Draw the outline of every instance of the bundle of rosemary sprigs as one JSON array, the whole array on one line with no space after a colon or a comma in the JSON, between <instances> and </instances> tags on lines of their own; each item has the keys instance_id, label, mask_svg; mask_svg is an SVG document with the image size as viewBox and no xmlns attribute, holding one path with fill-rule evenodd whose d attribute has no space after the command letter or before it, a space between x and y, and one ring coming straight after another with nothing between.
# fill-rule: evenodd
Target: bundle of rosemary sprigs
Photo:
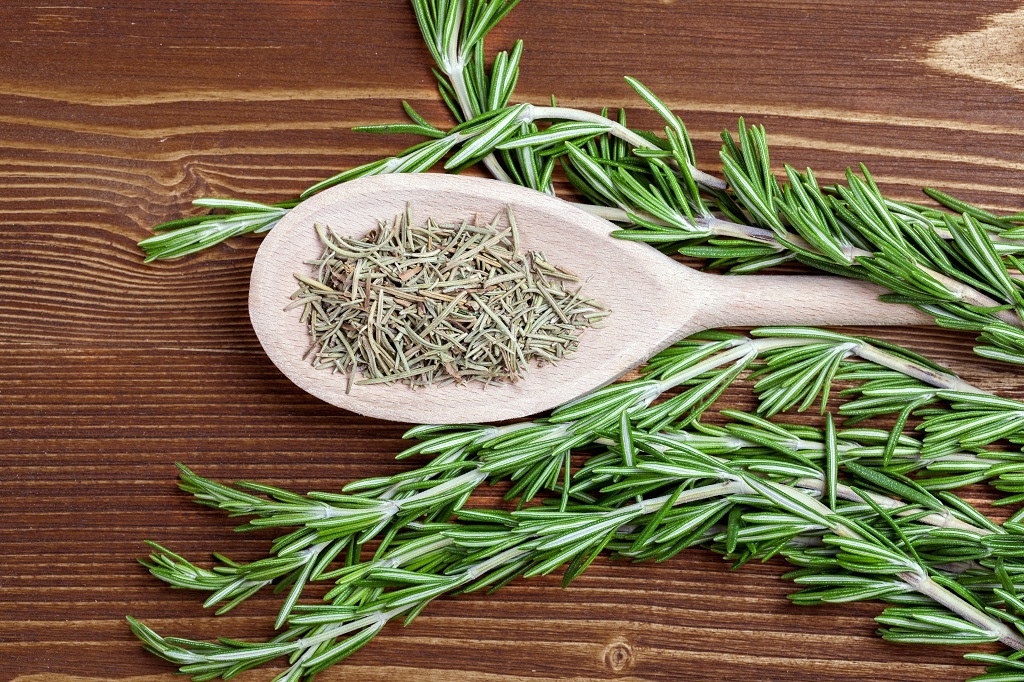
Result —
<instances>
[{"instance_id":1,"label":"bundle of rosemary sprigs","mask_svg":"<svg viewBox=\"0 0 1024 682\"><path fill-rule=\"evenodd\" d=\"M155 576L177 587L200 590L222 614L270 585L288 591L276 622L281 634L266 643L204 642L162 636L132 618L131 627L147 648L199 680L222 678L282 657L288 663L277 680L309 678L365 645L392 619L410 621L433 600L450 593L499 588L511 580L562 570L567 584L603 552L624 558L662 560L696 545L721 553L737 564L777 556L794 564L795 604L882 600L881 637L905 643L1002 644L1003 652L967 655L990 668L975 681L1024 682L1024 509L996 524L953 492L983 482L1004 494L996 505L1024 503L1024 402L987 394L914 353L875 340L810 329L770 328L744 335L711 332L683 341L652 358L639 378L610 386L563 406L547 417L504 426L416 427L406 435L419 441L400 456L426 458L418 468L391 477L351 482L342 492L298 494L255 483L222 485L181 468L181 486L201 503L251 518L243 528L286 528L263 559L243 565L219 555L214 569L200 567L156 544L146 564ZM518 0L411 0L424 38L436 64L440 92L459 124L443 131L404 105L411 122L363 129L421 134L425 141L395 156L352 169L313 186L294 201L273 206L223 199L196 202L228 211L168 223L141 245L151 259L184 256L240 233L268 231L294 204L328 186L370 174L424 171L438 164L455 171L480 162L497 178L551 193L556 165L590 203L586 209L622 225L615 236L649 242L739 275L795 260L836 275L868 279L889 288L888 300L926 310L940 325L977 334L979 356L1024 365L1024 298L1019 254L1024 250L1024 214L998 216L934 190L925 190L937 208L891 200L883 195L866 168L847 172L845 185L821 186L812 171L785 167L784 182L771 173L765 131L740 122L737 136L723 134L723 181L698 170L683 122L637 80L628 82L667 123L662 134L627 127L625 116L511 102L523 43L485 63L483 39ZM754 378L755 411L710 410L721 393L741 376ZM483 481L512 480L506 509L468 509L465 503ZM793 426L777 415L821 405L821 426ZM335 583L320 603L299 599L312 581Z\"/></svg>"}]
</instances>

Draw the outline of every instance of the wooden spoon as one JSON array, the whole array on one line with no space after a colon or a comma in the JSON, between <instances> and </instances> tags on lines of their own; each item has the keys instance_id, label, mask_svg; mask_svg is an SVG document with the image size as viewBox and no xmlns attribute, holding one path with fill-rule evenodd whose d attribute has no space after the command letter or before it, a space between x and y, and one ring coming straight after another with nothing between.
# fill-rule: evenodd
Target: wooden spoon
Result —
<instances>
[{"instance_id":1,"label":"wooden spoon","mask_svg":"<svg viewBox=\"0 0 1024 682\"><path fill-rule=\"evenodd\" d=\"M357 179L327 190L293 208L262 242L252 270L249 305L251 321L265 351L281 371L303 389L329 403L368 416L406 422L429 423L489 422L516 418L546 410L609 383L673 342L701 330L718 327L772 325L907 325L931 323L930 317L910 307L878 302L881 289L868 283L835 277L801 276L722 276L703 273L681 265L647 245L609 237L615 226L562 200L529 189L491 180L439 174L398 174ZM306 270L303 261L319 257L323 250L313 224L327 225L338 234L360 236L403 211L411 203L414 219L448 222L480 216L487 221L510 205L516 218L523 250L541 250L549 261L572 272L582 279L584 294L611 309L601 328L584 330L577 351L558 364L532 368L525 378L515 383L450 385L412 390L404 384L354 385L346 396L346 375L316 368L303 355L311 343L299 309L284 311L297 287L293 272Z\"/></svg>"}]
</instances>

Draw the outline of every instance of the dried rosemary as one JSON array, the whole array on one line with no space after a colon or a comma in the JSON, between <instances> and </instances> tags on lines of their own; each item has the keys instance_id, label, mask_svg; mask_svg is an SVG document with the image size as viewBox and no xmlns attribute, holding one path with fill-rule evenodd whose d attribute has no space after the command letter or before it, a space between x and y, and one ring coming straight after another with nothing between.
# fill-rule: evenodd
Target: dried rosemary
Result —
<instances>
[{"instance_id":1,"label":"dried rosemary","mask_svg":"<svg viewBox=\"0 0 1024 682\"><path fill-rule=\"evenodd\" d=\"M442 225L429 218L423 225L415 225L409 208L390 222L379 222L378 227L360 239L341 237L320 225L314 226L325 249L319 259L306 262L313 267L311 275L294 274L300 285L289 308L304 306L301 320L307 327L313 342L308 352L316 368L329 368L348 375L348 385L403 382L413 387L470 382L516 381L526 373L529 364L554 363L577 348L580 332L608 314L602 306L582 296L574 275L547 262L540 252L521 252L515 217L510 209L484 226L468 221Z\"/></svg>"}]
</instances>

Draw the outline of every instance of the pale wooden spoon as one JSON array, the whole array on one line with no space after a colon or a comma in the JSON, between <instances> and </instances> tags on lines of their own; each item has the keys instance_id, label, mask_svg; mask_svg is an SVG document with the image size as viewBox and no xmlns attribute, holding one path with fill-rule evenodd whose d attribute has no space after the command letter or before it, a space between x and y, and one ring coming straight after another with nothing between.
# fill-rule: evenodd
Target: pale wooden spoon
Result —
<instances>
[{"instance_id":1,"label":"pale wooden spoon","mask_svg":"<svg viewBox=\"0 0 1024 682\"><path fill-rule=\"evenodd\" d=\"M609 383L670 344L700 330L719 327L771 325L910 325L930 323L931 318L910 307L878 302L881 289L865 282L834 277L802 276L724 276L708 274L681 265L647 245L609 237L615 226L562 200L525 188L491 180L436 174L398 174L359 179L331 188L298 205L270 232L259 249L252 272L249 304L251 321L262 346L276 366L298 386L328 403L371 417L417 423L489 422L516 418L546 410ZM542 251L550 262L573 272L582 280L585 294L612 310L601 328L584 331L577 351L557 365L531 368L527 377L513 384L483 385L479 383L412 389L403 384L354 385L346 396L346 375L315 369L303 355L311 342L297 308L284 311L297 287L293 272L307 270L302 263L323 253L313 224L327 225L338 234L360 236L405 210L410 203L415 219L448 222L480 216L486 222L510 206L516 218L523 249Z\"/></svg>"}]
</instances>

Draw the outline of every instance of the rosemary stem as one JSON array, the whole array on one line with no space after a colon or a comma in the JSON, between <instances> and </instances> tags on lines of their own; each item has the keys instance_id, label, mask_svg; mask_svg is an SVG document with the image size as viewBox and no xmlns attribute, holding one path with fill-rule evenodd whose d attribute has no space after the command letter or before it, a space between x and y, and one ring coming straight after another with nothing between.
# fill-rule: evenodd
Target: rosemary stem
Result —
<instances>
[{"instance_id":1,"label":"rosemary stem","mask_svg":"<svg viewBox=\"0 0 1024 682\"><path fill-rule=\"evenodd\" d=\"M466 121L475 117L476 113L473 108L465 78L465 61L460 54L458 40L451 40L448 45L447 64L441 65L452 86ZM513 180L501 166L497 159L492 153L487 155L482 162L493 177L504 182L513 183ZM455 5L455 26L461 26L465 8L465 0L459 0Z\"/></svg>"},{"instance_id":2,"label":"rosemary stem","mask_svg":"<svg viewBox=\"0 0 1024 682\"><path fill-rule=\"evenodd\" d=\"M460 585L470 582L492 570L529 554L531 550L516 546L508 549L482 562L473 565L464 570L459 580Z\"/></svg>"},{"instance_id":3,"label":"rosemary stem","mask_svg":"<svg viewBox=\"0 0 1024 682\"><path fill-rule=\"evenodd\" d=\"M658 392L651 399L705 372L726 364L742 360L751 355L758 355L766 351L784 348L802 346L820 343L820 339L783 337L779 338L738 339L735 346L710 357L677 374L662 381L652 388L651 393ZM938 388L970 393L988 393L968 383L951 374L944 373L895 355L865 342L861 342L851 347L851 353L863 359L896 371Z\"/></svg>"},{"instance_id":4,"label":"rosemary stem","mask_svg":"<svg viewBox=\"0 0 1024 682\"><path fill-rule=\"evenodd\" d=\"M914 572L898 575L917 592L930 598L971 623L987 630L1004 644L1016 650L1024 650L1024 638L1020 634L1003 623L985 613L955 594L935 582L931 577Z\"/></svg>"},{"instance_id":5,"label":"rosemary stem","mask_svg":"<svg viewBox=\"0 0 1024 682\"><path fill-rule=\"evenodd\" d=\"M380 611L369 614L363 618L346 623L333 628L328 628L317 634L309 637L297 639L293 643L293 650L297 650L314 647L324 642L353 631L359 630L366 626L381 625L389 621L396 616L414 607L416 603L411 603L400 606L388 611Z\"/></svg>"},{"instance_id":6,"label":"rosemary stem","mask_svg":"<svg viewBox=\"0 0 1024 682\"><path fill-rule=\"evenodd\" d=\"M977 394L985 394L989 393L951 374L940 372L936 370L900 357L867 343L861 343L853 351L863 359L899 372L928 384L939 388Z\"/></svg>"},{"instance_id":7,"label":"rosemary stem","mask_svg":"<svg viewBox=\"0 0 1024 682\"><path fill-rule=\"evenodd\" d=\"M986 630L1005 644L1017 650L1024 649L1024 638L1001 622L976 608L965 600L937 583L929 577L925 567L917 565L915 570L902 571L896 575L917 592L928 597L968 621ZM863 536L849 525L836 517L832 510L813 497L792 488L792 493L801 496L805 505L813 509L826 518L835 519L829 530L841 537L856 540L864 540ZM779 484L770 484L777 488L784 488Z\"/></svg>"},{"instance_id":8,"label":"rosemary stem","mask_svg":"<svg viewBox=\"0 0 1024 682\"><path fill-rule=\"evenodd\" d=\"M770 246L781 252L785 250L784 246L776 239L774 233L770 230L753 226L743 225L711 216L698 216L693 221L696 227L700 228L698 232L691 236L707 235L732 237L763 244ZM630 214L622 208L616 207L576 203L577 207L591 214L612 222L627 223L631 222ZM642 210L632 212L646 221L656 224L671 227L670 223Z\"/></svg>"},{"instance_id":9,"label":"rosemary stem","mask_svg":"<svg viewBox=\"0 0 1024 682\"><path fill-rule=\"evenodd\" d=\"M718 495L747 494L755 491L747 484L740 480L731 480L697 488L681 493L676 504L681 504L704 499ZM993 531L966 523L955 517L948 510L943 513L933 513L916 520L922 523L941 528L953 528L983 535L991 535ZM907 515L916 513L917 509L897 499L874 493L867 494L879 507L896 511L898 515ZM794 488L809 489L820 493L825 490L825 482L823 478L804 477L799 479L792 484ZM837 484L837 497L856 502L864 502L862 495L845 484ZM649 499L637 504L644 506L644 513L650 513L658 510L670 496L665 496ZM718 457L710 457L724 465L728 465L727 461ZM664 451L664 446L650 445L655 449Z\"/></svg>"},{"instance_id":10,"label":"rosemary stem","mask_svg":"<svg viewBox=\"0 0 1024 682\"><path fill-rule=\"evenodd\" d=\"M764 350L789 345L784 343L780 346L777 342L795 341L794 345L804 345L798 341L810 341L797 339L753 339L743 338L738 340L734 346L693 365L680 373L669 377L659 382L652 388L650 402L659 395L680 385L685 382L706 372L727 364L752 359Z\"/></svg>"},{"instance_id":11,"label":"rosemary stem","mask_svg":"<svg viewBox=\"0 0 1024 682\"><path fill-rule=\"evenodd\" d=\"M460 62L459 67L447 73L457 97L467 119L473 118L468 91L465 81L464 70ZM485 167L495 179L505 182L514 184L513 179L501 166L494 154L490 153L481 161Z\"/></svg>"},{"instance_id":12,"label":"rosemary stem","mask_svg":"<svg viewBox=\"0 0 1024 682\"><path fill-rule=\"evenodd\" d=\"M556 119L590 123L608 127L609 134L625 141L635 148L654 149L658 148L646 139L616 121L592 112L564 107L560 107L528 105L523 114L523 118L529 121ZM726 182L690 165L689 169L695 181L708 188L721 190L725 190L728 186Z\"/></svg>"},{"instance_id":13,"label":"rosemary stem","mask_svg":"<svg viewBox=\"0 0 1024 682\"><path fill-rule=\"evenodd\" d=\"M487 473L477 467L459 476L443 482L433 487L408 497L402 498L395 502L396 511L417 503L437 497L441 497L463 486L477 486L487 477Z\"/></svg>"},{"instance_id":14,"label":"rosemary stem","mask_svg":"<svg viewBox=\"0 0 1024 682\"><path fill-rule=\"evenodd\" d=\"M720 495L751 493L751 488L744 483L735 481L730 481L691 489L680 494L676 504L686 503ZM953 528L981 535L993 534L992 530L975 526L962 521L947 511L943 513L934 513L915 519L921 523L941 528ZM894 510L899 515L909 515L917 513L917 508L896 499L876 493L867 493L873 502L883 509ZM825 481L821 478L804 477L792 483L794 487L823 492L825 488ZM855 502L864 502L862 494L843 484L837 484L837 497ZM646 513L657 511L669 495L642 501ZM596 441L610 446L613 441L603 438ZM739 438L744 445L753 446L757 444ZM727 464L726 459L714 458L723 464ZM662 450L665 448L655 445L650 445L656 449Z\"/></svg>"},{"instance_id":15,"label":"rosemary stem","mask_svg":"<svg viewBox=\"0 0 1024 682\"><path fill-rule=\"evenodd\" d=\"M867 495L881 508L891 510L902 516L916 513L917 509L897 499L871 492L859 493L845 484L837 484L836 489L837 496L843 499L855 502L864 502L863 495ZM941 528L952 528L963 530L981 535L991 535L994 531L969 524L955 517L948 512L942 513L935 513L916 519L918 522ZM820 478L801 478L795 482L794 486L821 492L825 491L825 481Z\"/></svg>"},{"instance_id":16,"label":"rosemary stem","mask_svg":"<svg viewBox=\"0 0 1024 682\"><path fill-rule=\"evenodd\" d=\"M748 494L754 491L743 480L727 480L716 483L694 488L684 491L677 496L673 504L675 506L717 497L727 496L735 494ZM636 503L626 510L634 508L641 514L648 514L657 512L671 499L672 495L663 495Z\"/></svg>"},{"instance_id":17,"label":"rosemary stem","mask_svg":"<svg viewBox=\"0 0 1024 682\"><path fill-rule=\"evenodd\" d=\"M784 246L777 240L773 232L768 229L744 225L736 223L712 216L705 218L697 218L696 223L704 227L708 233L716 236L731 237L771 246L780 251L786 250Z\"/></svg>"},{"instance_id":18,"label":"rosemary stem","mask_svg":"<svg viewBox=\"0 0 1024 682\"><path fill-rule=\"evenodd\" d=\"M685 370L658 383L650 392L659 391L651 399L677 386L706 372L727 364L754 358L764 352L777 349L810 345L821 343L820 339L810 338L780 337L782 338L738 338L732 347L693 365ZM899 371L898 367L890 367ZM861 353L854 351L857 355Z\"/></svg>"}]
</instances>

